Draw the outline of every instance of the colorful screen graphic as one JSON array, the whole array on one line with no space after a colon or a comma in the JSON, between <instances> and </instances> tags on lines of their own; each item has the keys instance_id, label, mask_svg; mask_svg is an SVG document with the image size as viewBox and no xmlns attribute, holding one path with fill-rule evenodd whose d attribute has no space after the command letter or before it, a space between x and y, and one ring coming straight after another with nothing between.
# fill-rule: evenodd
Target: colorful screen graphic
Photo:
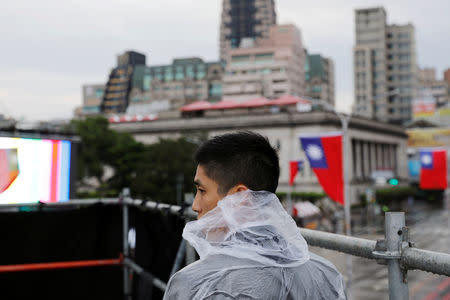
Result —
<instances>
[{"instance_id":1,"label":"colorful screen graphic","mask_svg":"<svg viewBox=\"0 0 450 300\"><path fill-rule=\"evenodd\" d=\"M33 202L42 201L49 202L68 201L70 189L70 170L71 142L69 141L0 137L0 204Z\"/></svg>"}]
</instances>

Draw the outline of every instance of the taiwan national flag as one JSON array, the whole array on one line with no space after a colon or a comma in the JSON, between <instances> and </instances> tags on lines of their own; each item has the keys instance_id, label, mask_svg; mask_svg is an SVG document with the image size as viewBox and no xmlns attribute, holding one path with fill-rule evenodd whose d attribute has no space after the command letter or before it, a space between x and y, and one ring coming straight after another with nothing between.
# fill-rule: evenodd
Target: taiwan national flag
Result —
<instances>
[{"instance_id":1,"label":"taiwan national flag","mask_svg":"<svg viewBox=\"0 0 450 300\"><path fill-rule=\"evenodd\" d=\"M342 134L337 134L339 135L308 137L300 137L300 140L302 147L305 152L311 167L316 175L320 184L329 197L336 202L344 205L344 191L343 168L342 141Z\"/></svg>"},{"instance_id":2,"label":"taiwan national flag","mask_svg":"<svg viewBox=\"0 0 450 300\"><path fill-rule=\"evenodd\" d=\"M428 149L426 150L421 150L420 153L421 170L420 171L420 188L423 189L446 190L447 186L447 154L445 149Z\"/></svg>"},{"instance_id":3,"label":"taiwan national flag","mask_svg":"<svg viewBox=\"0 0 450 300\"><path fill-rule=\"evenodd\" d=\"M301 171L303 168L303 161L299 160L301 161L290 161L290 177L289 184L292 185L293 185L294 180L296 175L297 175L298 171Z\"/></svg>"}]
</instances>

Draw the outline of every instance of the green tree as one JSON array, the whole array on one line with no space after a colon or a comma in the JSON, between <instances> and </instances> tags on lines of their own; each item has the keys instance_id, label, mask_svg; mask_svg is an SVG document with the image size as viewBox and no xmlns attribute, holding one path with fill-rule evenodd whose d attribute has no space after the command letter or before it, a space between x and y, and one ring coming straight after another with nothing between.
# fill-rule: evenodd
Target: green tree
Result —
<instances>
[{"instance_id":1,"label":"green tree","mask_svg":"<svg viewBox=\"0 0 450 300\"><path fill-rule=\"evenodd\" d=\"M116 196L125 187L129 187L132 197L176 204L176 193L177 177L182 176L184 180L182 193L193 191L193 180L195 169L192 159L193 154L198 145L205 139L205 134L196 134L181 138L177 140L162 139L157 143L150 145L145 145L136 141L131 134L110 130L108 121L103 117L90 117L83 120L79 120L72 122L76 132L82 139L78 149L77 171L78 177L78 187L87 187L86 178L95 177L100 185L95 187L95 193L88 193L87 197L106 196ZM107 167L111 168L113 175L105 179L105 171Z\"/></svg>"},{"instance_id":2,"label":"green tree","mask_svg":"<svg viewBox=\"0 0 450 300\"><path fill-rule=\"evenodd\" d=\"M166 203L176 204L176 193L177 177L183 176L183 193L193 191L193 180L196 166L193 164L192 157L197 145L185 138L181 138L177 140L162 139L157 143L147 146L140 159L133 174L133 179L130 188L131 192L137 197L153 200Z\"/></svg>"},{"instance_id":3,"label":"green tree","mask_svg":"<svg viewBox=\"0 0 450 300\"><path fill-rule=\"evenodd\" d=\"M82 186L86 177L95 177L101 185L104 184L104 177L105 167L110 161L110 149L114 146L115 140L115 134L108 127L109 125L107 120L102 117L90 117L83 120L76 120L72 122L75 131L82 140L78 146L77 173L77 180Z\"/></svg>"}]
</instances>

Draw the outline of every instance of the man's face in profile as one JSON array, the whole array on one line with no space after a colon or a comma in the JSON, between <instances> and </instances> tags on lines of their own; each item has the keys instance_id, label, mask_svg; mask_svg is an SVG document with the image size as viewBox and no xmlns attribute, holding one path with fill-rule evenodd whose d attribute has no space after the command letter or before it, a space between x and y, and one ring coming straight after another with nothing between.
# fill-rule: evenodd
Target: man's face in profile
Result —
<instances>
[{"instance_id":1,"label":"man's face in profile","mask_svg":"<svg viewBox=\"0 0 450 300\"><path fill-rule=\"evenodd\" d=\"M194 180L195 185L197 190L192 207L193 210L198 213L197 219L199 219L205 214L216 207L219 200L221 200L224 196L219 195L218 190L218 184L213 180L206 175L204 168L198 164Z\"/></svg>"}]
</instances>

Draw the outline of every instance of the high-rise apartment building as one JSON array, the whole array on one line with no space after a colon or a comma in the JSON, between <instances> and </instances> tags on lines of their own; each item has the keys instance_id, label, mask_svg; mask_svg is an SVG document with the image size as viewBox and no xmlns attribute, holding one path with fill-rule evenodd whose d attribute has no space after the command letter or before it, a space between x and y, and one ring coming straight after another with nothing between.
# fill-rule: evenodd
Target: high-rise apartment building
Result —
<instances>
[{"instance_id":1,"label":"high-rise apartment building","mask_svg":"<svg viewBox=\"0 0 450 300\"><path fill-rule=\"evenodd\" d=\"M128 51L117 57L117 66L111 70L108 81L106 85L101 105L101 111L104 113L121 113L126 111L128 105L129 95L131 88L131 80L136 66L145 65L146 60L145 55L132 51Z\"/></svg>"},{"instance_id":2,"label":"high-rise apartment building","mask_svg":"<svg viewBox=\"0 0 450 300\"><path fill-rule=\"evenodd\" d=\"M227 63L223 80L223 98L238 101L245 101L253 98L264 97L271 99L287 94L298 96L303 96L305 91L304 68L305 53L302 42L300 31L295 25L275 25L270 28L269 37L248 41L244 40L244 47L230 49L226 58Z\"/></svg>"},{"instance_id":3,"label":"high-rise apartment building","mask_svg":"<svg viewBox=\"0 0 450 300\"><path fill-rule=\"evenodd\" d=\"M223 0L220 30L220 59L225 60L229 49L240 47L242 40L245 39L267 38L269 34L269 28L276 23L276 16L274 0Z\"/></svg>"},{"instance_id":4,"label":"high-rise apartment building","mask_svg":"<svg viewBox=\"0 0 450 300\"><path fill-rule=\"evenodd\" d=\"M355 100L352 113L390 123L401 124L412 119L412 103L416 95L417 79L417 72L414 29L413 24L399 25L387 25L386 20L386 11L382 7L361 9L355 11L356 44L353 50L354 58L354 90Z\"/></svg>"},{"instance_id":5,"label":"high-rise apartment building","mask_svg":"<svg viewBox=\"0 0 450 300\"><path fill-rule=\"evenodd\" d=\"M335 104L335 91L334 68L334 63L330 58L326 58L319 54L312 54L310 55L306 54L305 61L305 84L306 88L305 95L312 98L322 100L334 106Z\"/></svg>"}]
</instances>

